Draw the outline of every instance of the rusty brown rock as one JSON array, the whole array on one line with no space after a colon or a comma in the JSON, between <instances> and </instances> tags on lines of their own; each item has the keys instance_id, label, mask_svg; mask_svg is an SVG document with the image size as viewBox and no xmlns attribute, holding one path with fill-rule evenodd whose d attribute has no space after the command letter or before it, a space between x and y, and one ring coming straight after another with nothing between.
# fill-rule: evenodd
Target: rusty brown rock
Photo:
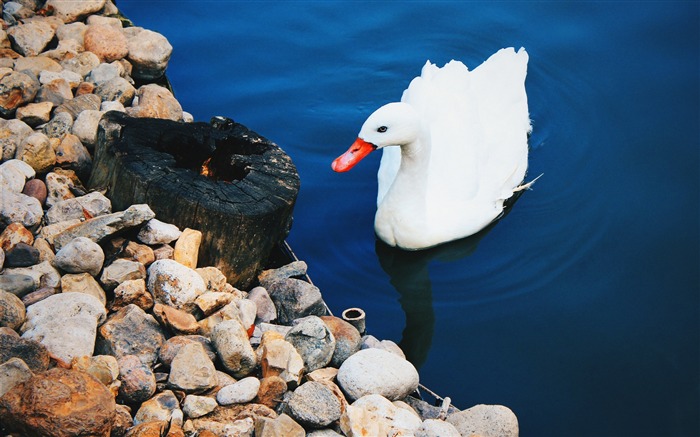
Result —
<instances>
[{"instance_id":1,"label":"rusty brown rock","mask_svg":"<svg viewBox=\"0 0 700 437\"><path fill-rule=\"evenodd\" d=\"M20 242L31 245L34 241L34 237L31 231L25 228L22 223L16 222L8 225L0 235L0 248L7 251Z\"/></svg>"},{"instance_id":2,"label":"rusty brown rock","mask_svg":"<svg viewBox=\"0 0 700 437\"><path fill-rule=\"evenodd\" d=\"M360 350L362 339L357 329L351 324L340 318L332 316L320 316L321 320L325 323L335 338L336 344L330 363L331 366L339 368L342 363L354 353Z\"/></svg>"},{"instance_id":3,"label":"rusty brown rock","mask_svg":"<svg viewBox=\"0 0 700 437\"><path fill-rule=\"evenodd\" d=\"M149 311L153 307L154 303L152 295L147 291L145 281L144 279L136 279L132 280L127 280L118 285L114 290L114 299L111 303L110 308L111 311L116 311L130 304L134 304L141 308L145 311Z\"/></svg>"},{"instance_id":4,"label":"rusty brown rock","mask_svg":"<svg viewBox=\"0 0 700 437\"><path fill-rule=\"evenodd\" d=\"M253 402L264 405L270 408L275 409L282 400L284 395L288 389L286 381L277 375L260 379L260 387L256 398Z\"/></svg>"},{"instance_id":5,"label":"rusty brown rock","mask_svg":"<svg viewBox=\"0 0 700 437\"><path fill-rule=\"evenodd\" d=\"M59 368L54 368L44 373L36 375L31 379L17 386L0 399L0 418L9 430L14 430L28 435L75 436L79 435L106 436L110 434L116 406L114 399L108 389L99 381L88 373Z\"/></svg>"},{"instance_id":6,"label":"rusty brown rock","mask_svg":"<svg viewBox=\"0 0 700 437\"><path fill-rule=\"evenodd\" d=\"M137 91L136 96L138 99L138 104L127 109L127 114L133 117L148 117L166 119L177 121L182 120L183 112L181 106L168 89L155 84L149 84L140 87Z\"/></svg>"},{"instance_id":7,"label":"rusty brown rock","mask_svg":"<svg viewBox=\"0 0 700 437\"><path fill-rule=\"evenodd\" d=\"M157 421L152 421L139 424L131 428L126 432L125 437L161 437L165 434L168 427L168 421L159 420Z\"/></svg>"},{"instance_id":8,"label":"rusty brown rock","mask_svg":"<svg viewBox=\"0 0 700 437\"><path fill-rule=\"evenodd\" d=\"M111 433L111 437L123 437L127 432L129 428L133 427L133 419L131 414L131 410L128 406L117 404L116 409L116 414L114 419Z\"/></svg>"},{"instance_id":9,"label":"rusty brown rock","mask_svg":"<svg viewBox=\"0 0 700 437\"><path fill-rule=\"evenodd\" d=\"M72 134L66 134L61 140L56 150L56 164L61 167L73 170L83 179L88 179L92 165L92 159L89 152L86 147L82 144L77 136Z\"/></svg>"}]
</instances>

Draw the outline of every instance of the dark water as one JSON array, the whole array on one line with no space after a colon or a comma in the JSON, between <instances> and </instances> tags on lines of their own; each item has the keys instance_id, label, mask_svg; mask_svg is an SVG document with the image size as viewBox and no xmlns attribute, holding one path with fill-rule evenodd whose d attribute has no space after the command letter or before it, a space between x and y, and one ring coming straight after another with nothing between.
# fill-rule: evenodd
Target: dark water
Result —
<instances>
[{"instance_id":1,"label":"dark water","mask_svg":"<svg viewBox=\"0 0 700 437\"><path fill-rule=\"evenodd\" d=\"M163 33L175 47L168 73L182 106L200 121L219 114L232 117L280 144L296 163L303 183L289 240L299 256L310 264L310 274L335 314L355 305L366 309L370 333L399 342L420 369L422 382L463 409L478 403L507 404L518 416L523 436L699 436L700 152L700 2L349 2L119 1L118 6L139 25ZM379 156L370 156L349 174L333 174L329 162L349 146L367 115L384 103L396 100L427 58L441 65L455 57L472 68L504 46L525 46L530 54L527 87L534 130L531 140L530 177L545 173L530 192L524 194L507 217L485 233L439 250L407 254L376 246L372 227Z\"/></svg>"}]
</instances>

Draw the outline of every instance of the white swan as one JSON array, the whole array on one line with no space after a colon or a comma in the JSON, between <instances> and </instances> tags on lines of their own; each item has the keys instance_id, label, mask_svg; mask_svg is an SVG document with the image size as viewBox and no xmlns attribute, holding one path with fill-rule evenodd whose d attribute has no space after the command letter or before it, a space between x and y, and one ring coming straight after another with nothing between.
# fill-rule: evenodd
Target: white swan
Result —
<instances>
[{"instance_id":1,"label":"white swan","mask_svg":"<svg viewBox=\"0 0 700 437\"><path fill-rule=\"evenodd\" d=\"M463 63L453 60L441 68L427 61L420 76L415 78L404 92L400 103L390 103L376 110L364 123L357 139L348 151L333 161L332 168L338 172L347 171L372 151L382 147L383 154L378 175L378 190L375 229L377 236L389 245L411 250L422 249L471 235L486 227L502 213L504 201L530 184L522 185L527 170L528 152L527 138L531 129L524 83L527 69L528 55L525 49L506 48L497 52L481 65L470 72Z\"/></svg>"}]
</instances>

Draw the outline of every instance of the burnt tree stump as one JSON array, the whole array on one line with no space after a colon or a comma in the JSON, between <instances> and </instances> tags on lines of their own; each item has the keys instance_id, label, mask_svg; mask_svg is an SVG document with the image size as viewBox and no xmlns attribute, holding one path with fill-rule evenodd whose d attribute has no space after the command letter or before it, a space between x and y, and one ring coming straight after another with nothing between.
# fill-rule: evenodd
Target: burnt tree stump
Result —
<instances>
[{"instance_id":1,"label":"burnt tree stump","mask_svg":"<svg viewBox=\"0 0 700 437\"><path fill-rule=\"evenodd\" d=\"M100 122L92 172L88 187L105 191L115 210L123 210L133 204L148 203L159 220L177 225L180 229L191 228L203 232L199 255L199 266L217 266L233 285L242 289L249 286L265 263L275 245L282 242L290 230L293 210L300 183L297 171L290 158L275 144L242 125L223 117L214 117L210 124L200 122L184 123L160 119L132 118L118 112L109 112Z\"/></svg>"}]
</instances>

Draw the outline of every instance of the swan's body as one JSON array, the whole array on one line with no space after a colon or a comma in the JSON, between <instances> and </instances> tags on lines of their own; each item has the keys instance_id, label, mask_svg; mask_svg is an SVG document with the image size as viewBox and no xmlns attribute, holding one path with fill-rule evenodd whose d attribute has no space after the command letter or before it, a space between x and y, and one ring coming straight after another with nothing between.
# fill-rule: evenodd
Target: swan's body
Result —
<instances>
[{"instance_id":1,"label":"swan's body","mask_svg":"<svg viewBox=\"0 0 700 437\"><path fill-rule=\"evenodd\" d=\"M415 78L404 92L400 103L391 103L378 109L364 122L356 143L332 164L335 171L347 171L375 148L384 148L378 176L377 212L375 218L375 230L378 236L389 245L409 249L422 249L471 235L484 228L501 215L504 201L517 191L526 174L528 155L527 137L531 129L524 83L528 59L526 50L501 49L471 73L462 62L453 61L440 68L429 62L424 66L420 77Z\"/></svg>"}]
</instances>

